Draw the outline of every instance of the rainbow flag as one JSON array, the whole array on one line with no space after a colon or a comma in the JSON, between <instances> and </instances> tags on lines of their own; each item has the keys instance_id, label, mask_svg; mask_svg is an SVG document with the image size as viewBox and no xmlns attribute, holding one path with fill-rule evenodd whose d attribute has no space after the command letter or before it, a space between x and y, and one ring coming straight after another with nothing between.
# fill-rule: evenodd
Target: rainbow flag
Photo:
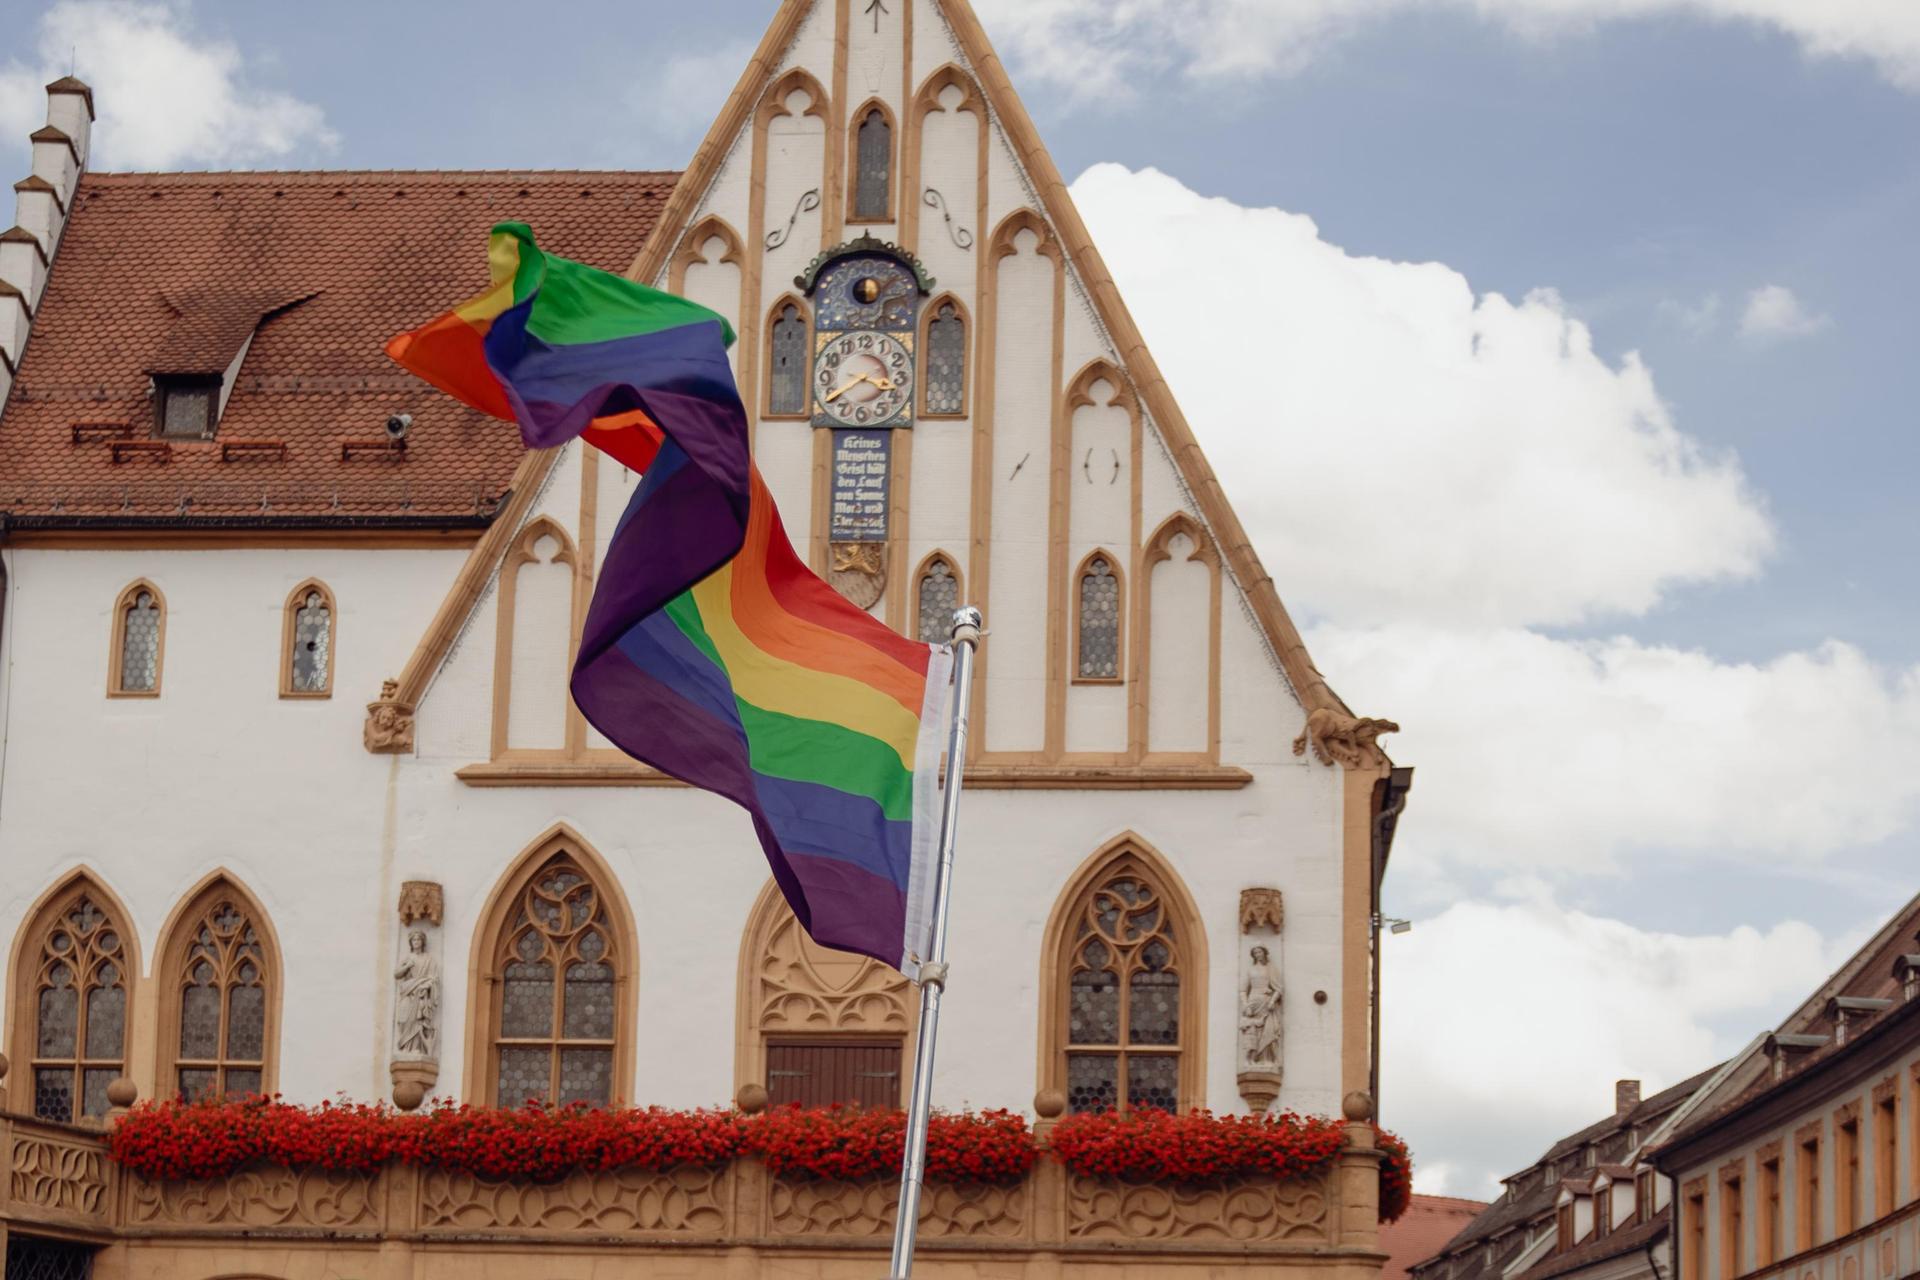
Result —
<instances>
[{"instance_id":1,"label":"rainbow flag","mask_svg":"<svg viewBox=\"0 0 1920 1280\"><path fill-rule=\"evenodd\" d=\"M524 224L502 223L491 232L489 290L386 346L398 363L466 404L519 424L528 447L550 447L579 436L643 475L601 565L570 686L584 716L627 754L695 786L726 796L748 810L776 880L803 926L823 946L867 954L914 976L930 941L939 762L950 717L950 650L905 639L840 596L797 557L748 451L745 414L725 352L734 337L722 317L694 303L539 250Z\"/></svg>"}]
</instances>

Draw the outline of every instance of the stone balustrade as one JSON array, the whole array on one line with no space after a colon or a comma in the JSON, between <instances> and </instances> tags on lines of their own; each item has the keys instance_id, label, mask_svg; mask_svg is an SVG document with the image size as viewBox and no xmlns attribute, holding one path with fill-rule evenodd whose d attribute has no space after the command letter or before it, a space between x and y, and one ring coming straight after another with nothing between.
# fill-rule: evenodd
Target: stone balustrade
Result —
<instances>
[{"instance_id":1,"label":"stone balustrade","mask_svg":"<svg viewBox=\"0 0 1920 1280\"><path fill-rule=\"evenodd\" d=\"M371 1175L256 1168L205 1182L152 1182L111 1164L102 1130L53 1124L0 1112L0 1145L9 1159L0 1230L98 1243L95 1280L244 1274L294 1280L332 1276L426 1280L472 1275L482 1256L489 1280L602 1276L611 1262L651 1254L664 1275L727 1278L756 1276L776 1263L782 1277L868 1280L884 1272L898 1187L892 1180L846 1183L778 1177L748 1158L713 1169L577 1173L555 1183L497 1182L446 1170L393 1165ZM1201 1186L1142 1185L1085 1177L1045 1159L1014 1186L930 1184L922 1206L918 1276L946 1277L1082 1275L1091 1267L1201 1276L1225 1264L1285 1268L1293 1275L1360 1279L1377 1275L1378 1156L1368 1125L1353 1124L1338 1165L1325 1176L1285 1181L1254 1177Z\"/></svg>"}]
</instances>

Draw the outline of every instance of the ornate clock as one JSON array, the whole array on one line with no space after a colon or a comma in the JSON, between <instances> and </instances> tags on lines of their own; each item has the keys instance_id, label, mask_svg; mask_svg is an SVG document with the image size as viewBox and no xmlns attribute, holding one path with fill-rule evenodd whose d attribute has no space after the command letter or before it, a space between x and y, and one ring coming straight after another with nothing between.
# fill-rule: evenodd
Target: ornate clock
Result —
<instances>
[{"instance_id":1,"label":"ornate clock","mask_svg":"<svg viewBox=\"0 0 1920 1280\"><path fill-rule=\"evenodd\" d=\"M889 244L864 236L821 254L794 283L812 299L815 329L809 383L813 425L829 429L832 438L827 528L830 561L825 567L830 583L861 608L871 608L886 590L890 503L894 480L891 463L893 431L913 427L917 395L916 340L920 303L933 285L917 261Z\"/></svg>"}]
</instances>

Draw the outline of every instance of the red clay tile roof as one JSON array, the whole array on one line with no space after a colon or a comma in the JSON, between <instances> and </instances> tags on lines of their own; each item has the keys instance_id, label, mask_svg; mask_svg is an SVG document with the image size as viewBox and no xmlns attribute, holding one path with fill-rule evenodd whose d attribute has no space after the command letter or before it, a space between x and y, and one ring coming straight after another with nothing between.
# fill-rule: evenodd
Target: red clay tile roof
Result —
<instances>
[{"instance_id":1,"label":"red clay tile roof","mask_svg":"<svg viewBox=\"0 0 1920 1280\"><path fill-rule=\"evenodd\" d=\"M61 527L110 521L117 526L476 524L491 517L522 454L515 427L469 410L400 371L381 351L386 339L484 288L486 232L498 220L532 224L545 248L613 271L624 271L651 230L678 174L642 172L390 172L84 174L0 424L0 510L15 527ZM252 340L213 440L169 441L167 451L113 446L154 440L150 373L215 373L227 368L251 334ZM344 440L380 440L388 415L414 415L404 454L371 449L343 459ZM223 450L222 443L282 441L285 450Z\"/></svg>"},{"instance_id":2,"label":"red clay tile roof","mask_svg":"<svg viewBox=\"0 0 1920 1280\"><path fill-rule=\"evenodd\" d=\"M1412 1266L1434 1255L1470 1221L1488 1206L1485 1202L1449 1197L1416 1194L1411 1197L1408 1210L1400 1219L1383 1227L1380 1234L1380 1246L1389 1255L1382 1272L1382 1280L1405 1280Z\"/></svg>"},{"instance_id":3,"label":"red clay tile roof","mask_svg":"<svg viewBox=\"0 0 1920 1280\"><path fill-rule=\"evenodd\" d=\"M1552 1255L1520 1274L1520 1280L1546 1280L1578 1271L1588 1266L1647 1248L1665 1234L1668 1228L1668 1215L1663 1213L1644 1221L1616 1228L1606 1236L1588 1240L1563 1253Z\"/></svg>"}]
</instances>

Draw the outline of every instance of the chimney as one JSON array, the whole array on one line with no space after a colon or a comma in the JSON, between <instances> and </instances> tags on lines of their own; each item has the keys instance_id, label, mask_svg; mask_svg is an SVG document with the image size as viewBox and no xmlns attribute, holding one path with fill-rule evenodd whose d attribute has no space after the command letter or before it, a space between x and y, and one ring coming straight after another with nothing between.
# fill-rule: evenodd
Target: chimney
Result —
<instances>
[{"instance_id":1,"label":"chimney","mask_svg":"<svg viewBox=\"0 0 1920 1280\"><path fill-rule=\"evenodd\" d=\"M15 185L16 215L14 225L0 233L0 413L17 369L85 163L94 113L90 87L70 75L48 85L48 123L31 135L32 171Z\"/></svg>"},{"instance_id":2,"label":"chimney","mask_svg":"<svg viewBox=\"0 0 1920 1280\"><path fill-rule=\"evenodd\" d=\"M1641 1081L1637 1079L1624 1079L1616 1081L1615 1092L1615 1116L1624 1116L1638 1106L1642 1100Z\"/></svg>"}]
</instances>

